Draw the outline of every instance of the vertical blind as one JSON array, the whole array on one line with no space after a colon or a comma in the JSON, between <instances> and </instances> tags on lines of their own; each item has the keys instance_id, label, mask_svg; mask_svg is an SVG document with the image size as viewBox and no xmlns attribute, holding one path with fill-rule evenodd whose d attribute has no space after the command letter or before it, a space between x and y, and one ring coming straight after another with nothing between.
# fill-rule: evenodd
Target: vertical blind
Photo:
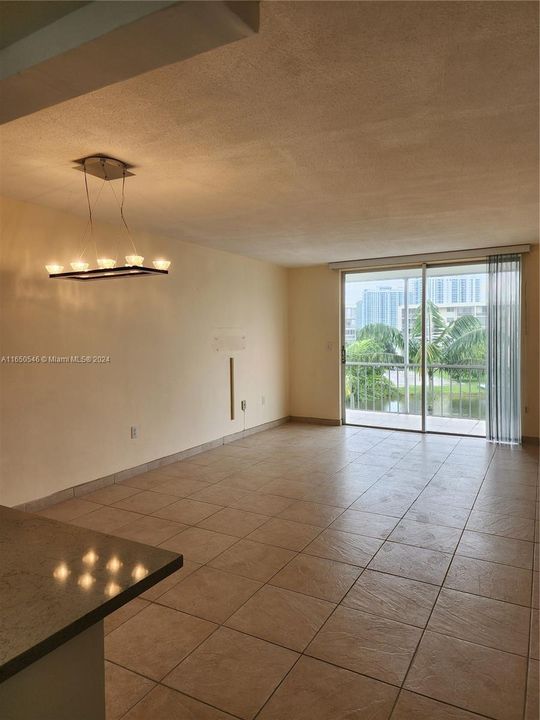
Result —
<instances>
[{"instance_id":1,"label":"vertical blind","mask_svg":"<svg viewBox=\"0 0 540 720\"><path fill-rule=\"evenodd\" d=\"M490 256L488 260L488 400L487 439L498 443L519 443L521 439L521 399L520 376L521 320L521 256L516 254Z\"/></svg>"}]
</instances>

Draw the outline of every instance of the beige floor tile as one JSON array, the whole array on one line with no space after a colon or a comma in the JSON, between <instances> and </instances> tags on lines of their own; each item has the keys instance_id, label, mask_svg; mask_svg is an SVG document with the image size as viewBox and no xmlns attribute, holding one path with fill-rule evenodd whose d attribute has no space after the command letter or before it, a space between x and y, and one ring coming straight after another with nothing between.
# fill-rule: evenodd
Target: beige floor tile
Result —
<instances>
[{"instance_id":1,"label":"beige floor tile","mask_svg":"<svg viewBox=\"0 0 540 720\"><path fill-rule=\"evenodd\" d=\"M239 473L235 473L229 476L220 482L220 486L238 489L241 490L255 492L263 486L268 483L268 478L264 476L255 476L249 468Z\"/></svg>"},{"instance_id":2,"label":"beige floor tile","mask_svg":"<svg viewBox=\"0 0 540 720\"><path fill-rule=\"evenodd\" d=\"M142 610L149 605L149 602L139 596L122 606L117 610L106 616L104 620L104 634L107 635L129 619L137 614Z\"/></svg>"},{"instance_id":3,"label":"beige floor tile","mask_svg":"<svg viewBox=\"0 0 540 720\"><path fill-rule=\"evenodd\" d=\"M399 698L391 717L391 720L484 720L482 716L458 708L411 692L404 689L400 694Z\"/></svg>"},{"instance_id":4,"label":"beige floor tile","mask_svg":"<svg viewBox=\"0 0 540 720\"><path fill-rule=\"evenodd\" d=\"M206 529L224 533L237 537L244 537L264 523L268 521L268 516L249 512L229 507L221 510L198 523L198 526Z\"/></svg>"},{"instance_id":5,"label":"beige floor tile","mask_svg":"<svg viewBox=\"0 0 540 720\"><path fill-rule=\"evenodd\" d=\"M137 488L140 490L148 490L153 489L160 485L166 478L158 471L151 471L137 475L121 480L119 484L131 487Z\"/></svg>"},{"instance_id":6,"label":"beige floor tile","mask_svg":"<svg viewBox=\"0 0 540 720\"><path fill-rule=\"evenodd\" d=\"M59 503L39 511L38 515L52 519L68 522L98 509L102 506L96 502L92 502L87 499L78 498L74 498Z\"/></svg>"},{"instance_id":7,"label":"beige floor tile","mask_svg":"<svg viewBox=\"0 0 540 720\"><path fill-rule=\"evenodd\" d=\"M177 501L177 496L153 491L154 490L146 490L132 495L116 502L113 506L123 509L144 514L150 514L155 511L160 509Z\"/></svg>"},{"instance_id":8,"label":"beige floor tile","mask_svg":"<svg viewBox=\"0 0 540 720\"><path fill-rule=\"evenodd\" d=\"M269 479L267 483L260 488L259 492L266 494L272 494L288 498L292 500L302 500L313 495L314 485L307 480L278 477L277 478Z\"/></svg>"},{"instance_id":9,"label":"beige floor tile","mask_svg":"<svg viewBox=\"0 0 540 720\"><path fill-rule=\"evenodd\" d=\"M515 516L508 516L495 514L473 509L466 527L469 530L512 538L521 540L530 541L534 541L534 520Z\"/></svg>"},{"instance_id":10,"label":"beige floor tile","mask_svg":"<svg viewBox=\"0 0 540 720\"><path fill-rule=\"evenodd\" d=\"M230 572L262 582L266 582L282 568L295 556L294 552L282 548L278 548L244 539L239 541L231 548L212 560L209 565L215 568Z\"/></svg>"},{"instance_id":11,"label":"beige floor tile","mask_svg":"<svg viewBox=\"0 0 540 720\"><path fill-rule=\"evenodd\" d=\"M160 596L159 603L213 622L222 623L228 618L261 587L261 583L253 580L217 570L207 566L203 566L182 582L177 584L171 589Z\"/></svg>"},{"instance_id":12,"label":"beige floor tile","mask_svg":"<svg viewBox=\"0 0 540 720\"><path fill-rule=\"evenodd\" d=\"M340 606L331 617L307 648L306 654L365 675L394 684L399 684L403 681L422 633L421 629L348 608Z\"/></svg>"},{"instance_id":13,"label":"beige floor tile","mask_svg":"<svg viewBox=\"0 0 540 720\"><path fill-rule=\"evenodd\" d=\"M70 522L79 526L106 533L112 533L126 525L144 516L140 514L110 506L103 506L96 510L74 519Z\"/></svg>"},{"instance_id":14,"label":"beige floor tile","mask_svg":"<svg viewBox=\"0 0 540 720\"><path fill-rule=\"evenodd\" d=\"M361 572L361 568L321 558L303 554L299 554L287 565L271 579L270 583L275 586L295 591L335 603L339 602L350 588Z\"/></svg>"},{"instance_id":15,"label":"beige floor tile","mask_svg":"<svg viewBox=\"0 0 540 720\"><path fill-rule=\"evenodd\" d=\"M130 496L139 493L140 489L118 484L113 484L106 486L84 496L85 500L105 505L112 504Z\"/></svg>"},{"instance_id":16,"label":"beige floor tile","mask_svg":"<svg viewBox=\"0 0 540 720\"><path fill-rule=\"evenodd\" d=\"M453 528L446 526L436 525L409 520L401 520L388 538L391 541L443 552L453 553L457 546L461 536L461 529Z\"/></svg>"},{"instance_id":17,"label":"beige floor tile","mask_svg":"<svg viewBox=\"0 0 540 720\"><path fill-rule=\"evenodd\" d=\"M178 462L161 466L156 470L156 473L167 478L178 478L197 479L205 482L206 471L207 472L205 467L196 464L187 460L183 460Z\"/></svg>"},{"instance_id":18,"label":"beige floor tile","mask_svg":"<svg viewBox=\"0 0 540 720\"><path fill-rule=\"evenodd\" d=\"M179 500L175 498L175 501L171 504L154 512L155 516L189 525L194 525L221 510L221 506L203 502L196 501L188 498L184 498Z\"/></svg>"},{"instance_id":19,"label":"beige floor tile","mask_svg":"<svg viewBox=\"0 0 540 720\"><path fill-rule=\"evenodd\" d=\"M153 488L155 491L173 495L180 497L186 497L209 486L209 482L197 479L185 478L178 477L176 478L166 478L163 483Z\"/></svg>"},{"instance_id":20,"label":"beige floor tile","mask_svg":"<svg viewBox=\"0 0 540 720\"><path fill-rule=\"evenodd\" d=\"M272 518L262 525L247 537L251 540L284 548L299 551L306 547L321 531L321 528L311 525L280 519L282 518Z\"/></svg>"},{"instance_id":21,"label":"beige floor tile","mask_svg":"<svg viewBox=\"0 0 540 720\"><path fill-rule=\"evenodd\" d=\"M218 505L224 507L230 506L231 504L240 500L247 494L246 491L234 488L213 485L196 492L190 496L192 500Z\"/></svg>"},{"instance_id":22,"label":"beige floor tile","mask_svg":"<svg viewBox=\"0 0 540 720\"><path fill-rule=\"evenodd\" d=\"M484 497L478 499L475 504L475 509L495 514L516 516L518 517L534 519L535 515L535 510L534 503L523 500L513 500L508 498L492 497Z\"/></svg>"},{"instance_id":23,"label":"beige floor tile","mask_svg":"<svg viewBox=\"0 0 540 720\"><path fill-rule=\"evenodd\" d=\"M532 485L525 484L518 482L508 482L501 478L499 479L487 478L483 484L479 495L479 499L491 497L507 498L513 500L521 500L533 503L536 499L536 494L537 488Z\"/></svg>"},{"instance_id":24,"label":"beige floor tile","mask_svg":"<svg viewBox=\"0 0 540 720\"><path fill-rule=\"evenodd\" d=\"M533 543L520 540L465 530L455 554L527 569L532 569L533 559Z\"/></svg>"},{"instance_id":25,"label":"beige floor tile","mask_svg":"<svg viewBox=\"0 0 540 720\"><path fill-rule=\"evenodd\" d=\"M397 517L403 516L417 498L419 491L413 491L399 490L398 488L386 489L378 489L377 484L364 493L361 498L353 504L351 509Z\"/></svg>"},{"instance_id":26,"label":"beige floor tile","mask_svg":"<svg viewBox=\"0 0 540 720\"><path fill-rule=\"evenodd\" d=\"M182 554L186 560L201 564L205 564L236 543L238 539L232 536L214 532L195 527L191 527L170 538L159 546Z\"/></svg>"},{"instance_id":27,"label":"beige floor tile","mask_svg":"<svg viewBox=\"0 0 540 720\"><path fill-rule=\"evenodd\" d=\"M418 581L386 574L369 570L365 570L342 601L343 605L358 610L371 613L389 619L421 627L425 627L439 591L436 586Z\"/></svg>"},{"instance_id":28,"label":"beige floor tile","mask_svg":"<svg viewBox=\"0 0 540 720\"><path fill-rule=\"evenodd\" d=\"M442 583L451 559L451 555L421 548L395 543L387 542L380 549L368 566L372 569L424 582L432 583L438 585Z\"/></svg>"},{"instance_id":29,"label":"beige floor tile","mask_svg":"<svg viewBox=\"0 0 540 720\"><path fill-rule=\"evenodd\" d=\"M294 503L294 499L280 497L275 495L254 493L245 493L243 497L230 503L230 507L256 513L264 514L268 516L275 516Z\"/></svg>"},{"instance_id":30,"label":"beige floor tile","mask_svg":"<svg viewBox=\"0 0 540 720\"><path fill-rule=\"evenodd\" d=\"M397 688L311 658L302 656L258 716L258 720L388 720L397 692Z\"/></svg>"},{"instance_id":31,"label":"beige floor tile","mask_svg":"<svg viewBox=\"0 0 540 720\"><path fill-rule=\"evenodd\" d=\"M382 539L386 539L397 523L398 519L394 517L354 510L347 510L335 520L330 527L330 529L343 531Z\"/></svg>"},{"instance_id":32,"label":"beige floor tile","mask_svg":"<svg viewBox=\"0 0 540 720\"><path fill-rule=\"evenodd\" d=\"M449 569L444 586L457 590L521 605L529 606L531 595L531 571L506 565L499 564L462 556L455 556Z\"/></svg>"},{"instance_id":33,"label":"beige floor tile","mask_svg":"<svg viewBox=\"0 0 540 720\"><path fill-rule=\"evenodd\" d=\"M539 646L540 642L539 619L539 610L535 608L532 611L530 629L530 644L529 653L530 657L536 659L540 659L540 655Z\"/></svg>"},{"instance_id":34,"label":"beige floor tile","mask_svg":"<svg viewBox=\"0 0 540 720\"><path fill-rule=\"evenodd\" d=\"M382 540L361 535L329 529L324 531L311 543L304 549L304 553L362 567L366 566L382 544Z\"/></svg>"},{"instance_id":35,"label":"beige floor tile","mask_svg":"<svg viewBox=\"0 0 540 720\"><path fill-rule=\"evenodd\" d=\"M182 568L178 570L144 592L140 597L149 600L154 601L177 584L187 578L187 577L201 566L200 564L191 562L184 559Z\"/></svg>"},{"instance_id":36,"label":"beige floor tile","mask_svg":"<svg viewBox=\"0 0 540 720\"><path fill-rule=\"evenodd\" d=\"M540 669L540 664L538 660L530 660L528 668L527 693L526 698L526 706L524 720L537 720L540 715L540 705L539 701L540 697L540 685L539 681Z\"/></svg>"},{"instance_id":37,"label":"beige floor tile","mask_svg":"<svg viewBox=\"0 0 540 720\"><path fill-rule=\"evenodd\" d=\"M297 522L313 525L322 528L328 527L342 512L341 508L310 502L298 501L292 503L289 507L280 513L279 517Z\"/></svg>"},{"instance_id":38,"label":"beige floor tile","mask_svg":"<svg viewBox=\"0 0 540 720\"><path fill-rule=\"evenodd\" d=\"M107 659L154 680L160 680L187 655L212 633L217 626L211 623L160 605L151 604L135 616L125 622L105 638L105 655Z\"/></svg>"},{"instance_id":39,"label":"beige floor tile","mask_svg":"<svg viewBox=\"0 0 540 720\"><path fill-rule=\"evenodd\" d=\"M118 720L133 706L155 687L155 683L150 680L112 663L105 661L105 692L106 714L107 720Z\"/></svg>"},{"instance_id":40,"label":"beige floor tile","mask_svg":"<svg viewBox=\"0 0 540 720\"><path fill-rule=\"evenodd\" d=\"M444 505L431 501L417 501L411 507L404 517L405 520L412 520L431 524L447 526L462 529L465 527L469 514L469 508L454 507L450 505Z\"/></svg>"},{"instance_id":41,"label":"beige floor tile","mask_svg":"<svg viewBox=\"0 0 540 720\"><path fill-rule=\"evenodd\" d=\"M158 685L140 702L128 712L122 720L234 720L231 716L174 690L163 686Z\"/></svg>"},{"instance_id":42,"label":"beige floor tile","mask_svg":"<svg viewBox=\"0 0 540 720\"><path fill-rule=\"evenodd\" d=\"M123 526L114 533L118 536L145 544L154 545L158 545L174 535L189 527L179 523L152 516L145 515Z\"/></svg>"},{"instance_id":43,"label":"beige floor tile","mask_svg":"<svg viewBox=\"0 0 540 720\"><path fill-rule=\"evenodd\" d=\"M421 642L410 671L405 682L405 688L447 703L500 720L518 720L522 719L525 693L525 681L527 669L526 659L519 656L430 632L426 632Z\"/></svg>"},{"instance_id":44,"label":"beige floor tile","mask_svg":"<svg viewBox=\"0 0 540 720\"><path fill-rule=\"evenodd\" d=\"M334 604L312 597L280 588L266 585L250 598L225 624L229 627L300 652L304 650L334 609Z\"/></svg>"},{"instance_id":45,"label":"beige floor tile","mask_svg":"<svg viewBox=\"0 0 540 720\"><path fill-rule=\"evenodd\" d=\"M458 638L497 649L526 656L528 647L530 612L527 608L493 599L443 588L439 596L428 625L428 629Z\"/></svg>"},{"instance_id":46,"label":"beige floor tile","mask_svg":"<svg viewBox=\"0 0 540 720\"><path fill-rule=\"evenodd\" d=\"M364 491L364 490L357 485L335 484L324 484L312 489L307 495L306 500L314 501L318 503L335 506L343 510L347 508L354 502L358 500Z\"/></svg>"},{"instance_id":47,"label":"beige floor tile","mask_svg":"<svg viewBox=\"0 0 540 720\"><path fill-rule=\"evenodd\" d=\"M291 651L227 628L221 627L216 632L167 676L165 683L189 695L247 720L252 719L300 656Z\"/></svg>"},{"instance_id":48,"label":"beige floor tile","mask_svg":"<svg viewBox=\"0 0 540 720\"><path fill-rule=\"evenodd\" d=\"M540 608L540 583L539 579L540 577L540 573L535 571L533 574L533 578L532 583L533 587L532 596L532 607L536 608Z\"/></svg>"}]
</instances>

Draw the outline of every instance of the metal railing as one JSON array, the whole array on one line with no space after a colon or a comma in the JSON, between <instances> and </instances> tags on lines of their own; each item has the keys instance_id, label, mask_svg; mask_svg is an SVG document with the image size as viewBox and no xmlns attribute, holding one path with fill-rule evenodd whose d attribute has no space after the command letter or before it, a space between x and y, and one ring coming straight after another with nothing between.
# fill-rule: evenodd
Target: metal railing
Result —
<instances>
[{"instance_id":1,"label":"metal railing","mask_svg":"<svg viewBox=\"0 0 540 720\"><path fill-rule=\"evenodd\" d=\"M346 409L357 410L421 415L422 407L422 389L421 366L416 363L362 362L346 361L345 366L345 383ZM461 418L481 420L485 418L487 369L484 365L476 364L451 365L447 364L428 364L426 370L426 409L428 415L446 418Z\"/></svg>"}]
</instances>

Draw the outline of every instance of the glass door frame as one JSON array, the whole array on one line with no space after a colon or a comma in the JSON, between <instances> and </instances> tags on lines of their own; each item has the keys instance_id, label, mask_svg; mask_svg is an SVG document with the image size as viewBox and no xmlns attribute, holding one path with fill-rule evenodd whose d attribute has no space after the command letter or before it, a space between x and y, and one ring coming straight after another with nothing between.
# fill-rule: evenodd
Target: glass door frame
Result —
<instances>
[{"instance_id":1,"label":"glass door frame","mask_svg":"<svg viewBox=\"0 0 540 720\"><path fill-rule=\"evenodd\" d=\"M419 432L423 434L449 435L455 437L460 434L427 429L427 390L426 377L427 373L426 332L427 286L427 270L439 267L447 268L452 266L461 267L469 265L478 265L479 260L425 262L423 263L389 265L355 269L340 270L341 291L340 296L340 339L341 343L340 364L340 382L341 424L353 427L369 427L374 429L391 430L406 432ZM420 270L422 282L421 299L421 342L422 346L421 361L421 428L417 429L370 425L347 422L346 415L345 378L346 362L346 355L345 334L346 312L345 302L346 276L350 274L357 274L401 270ZM485 435L468 435L466 437L485 438Z\"/></svg>"}]
</instances>

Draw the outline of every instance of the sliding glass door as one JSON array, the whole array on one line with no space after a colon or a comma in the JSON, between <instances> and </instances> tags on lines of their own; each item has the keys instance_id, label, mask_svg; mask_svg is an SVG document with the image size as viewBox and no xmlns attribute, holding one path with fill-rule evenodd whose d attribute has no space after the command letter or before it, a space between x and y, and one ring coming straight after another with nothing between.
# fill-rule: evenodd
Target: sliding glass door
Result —
<instances>
[{"instance_id":1,"label":"sliding glass door","mask_svg":"<svg viewBox=\"0 0 540 720\"><path fill-rule=\"evenodd\" d=\"M425 429L429 431L467 435L486 436L487 390L487 266L483 264L442 266L426 269L426 310L425 314L426 392Z\"/></svg>"},{"instance_id":2,"label":"sliding glass door","mask_svg":"<svg viewBox=\"0 0 540 720\"><path fill-rule=\"evenodd\" d=\"M343 304L344 311L343 378L343 405L345 412L344 421L349 424L416 430L422 430L422 382L421 359L422 335L422 269L388 270L380 272L345 273Z\"/></svg>"},{"instance_id":3,"label":"sliding glass door","mask_svg":"<svg viewBox=\"0 0 540 720\"><path fill-rule=\"evenodd\" d=\"M363 272L346 272L343 276L343 298L342 399L345 423L387 428L485 436L487 404L487 269L485 264L452 265Z\"/></svg>"}]
</instances>

